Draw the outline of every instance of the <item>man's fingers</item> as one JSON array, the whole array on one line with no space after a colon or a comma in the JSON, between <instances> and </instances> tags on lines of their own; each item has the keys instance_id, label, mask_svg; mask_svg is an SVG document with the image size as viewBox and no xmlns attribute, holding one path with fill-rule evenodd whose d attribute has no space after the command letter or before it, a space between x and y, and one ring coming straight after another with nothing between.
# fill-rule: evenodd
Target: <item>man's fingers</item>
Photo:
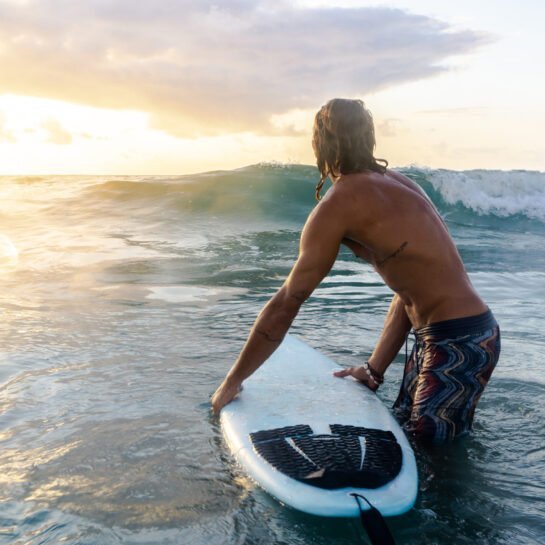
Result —
<instances>
[{"instance_id":1,"label":"man's fingers","mask_svg":"<svg viewBox=\"0 0 545 545\"><path fill-rule=\"evenodd\" d=\"M350 368L337 371L334 371L334 376L341 378L352 375L353 371L354 368L352 367Z\"/></svg>"},{"instance_id":2,"label":"man's fingers","mask_svg":"<svg viewBox=\"0 0 545 545\"><path fill-rule=\"evenodd\" d=\"M221 407L216 396L213 396L211 400L212 410L213 414L218 415L220 410L221 410Z\"/></svg>"},{"instance_id":3,"label":"man's fingers","mask_svg":"<svg viewBox=\"0 0 545 545\"><path fill-rule=\"evenodd\" d=\"M230 385L224 381L216 391L212 397L210 401L212 406L212 410L214 414L218 415L222 408L233 400L243 388L241 384Z\"/></svg>"},{"instance_id":4,"label":"man's fingers","mask_svg":"<svg viewBox=\"0 0 545 545\"><path fill-rule=\"evenodd\" d=\"M351 367L349 368L333 372L333 375L340 378L351 376L366 386L373 391L374 391L378 388L377 384L370 381L363 368L359 367Z\"/></svg>"}]
</instances>

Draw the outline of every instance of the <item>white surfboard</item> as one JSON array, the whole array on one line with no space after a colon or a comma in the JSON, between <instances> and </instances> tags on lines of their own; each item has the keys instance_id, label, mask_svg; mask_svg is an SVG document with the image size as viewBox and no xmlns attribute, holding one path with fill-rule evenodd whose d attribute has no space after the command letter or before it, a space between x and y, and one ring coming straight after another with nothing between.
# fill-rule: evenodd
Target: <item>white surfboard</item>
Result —
<instances>
[{"instance_id":1,"label":"white surfboard","mask_svg":"<svg viewBox=\"0 0 545 545\"><path fill-rule=\"evenodd\" d=\"M356 517L361 513L352 493L362 494L383 516L399 515L409 510L414 504L417 493L417 473L414 453L403 431L385 406L372 391L351 378L340 379L331 374L339 367L331 360L294 337L288 335L278 349L244 384L243 390L235 400L222 409L220 417L224 437L235 459L256 483L281 502L301 511L321 516Z\"/></svg>"}]
</instances>

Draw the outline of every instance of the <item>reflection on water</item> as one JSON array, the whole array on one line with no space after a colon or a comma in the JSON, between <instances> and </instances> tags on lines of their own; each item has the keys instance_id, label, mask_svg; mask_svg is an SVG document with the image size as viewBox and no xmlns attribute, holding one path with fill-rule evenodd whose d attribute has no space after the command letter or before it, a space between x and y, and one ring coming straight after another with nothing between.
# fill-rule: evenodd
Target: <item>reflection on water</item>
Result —
<instances>
[{"instance_id":1,"label":"reflection on water","mask_svg":"<svg viewBox=\"0 0 545 545\"><path fill-rule=\"evenodd\" d=\"M18 251L10 239L5 235L0 233L0 275L4 272L12 269L17 266L19 252Z\"/></svg>"}]
</instances>

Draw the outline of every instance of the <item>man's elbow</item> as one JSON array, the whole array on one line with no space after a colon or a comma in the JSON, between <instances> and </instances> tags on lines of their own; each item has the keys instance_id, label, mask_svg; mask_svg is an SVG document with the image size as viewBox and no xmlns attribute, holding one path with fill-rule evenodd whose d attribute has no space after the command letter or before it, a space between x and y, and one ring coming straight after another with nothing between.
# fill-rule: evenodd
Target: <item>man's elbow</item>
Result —
<instances>
[{"instance_id":1,"label":"man's elbow","mask_svg":"<svg viewBox=\"0 0 545 545\"><path fill-rule=\"evenodd\" d=\"M264 309L264 312L272 323L278 323L281 327L285 323L291 324L297 315L301 306L310 294L298 293L294 293L284 287L282 287L269 302Z\"/></svg>"}]
</instances>

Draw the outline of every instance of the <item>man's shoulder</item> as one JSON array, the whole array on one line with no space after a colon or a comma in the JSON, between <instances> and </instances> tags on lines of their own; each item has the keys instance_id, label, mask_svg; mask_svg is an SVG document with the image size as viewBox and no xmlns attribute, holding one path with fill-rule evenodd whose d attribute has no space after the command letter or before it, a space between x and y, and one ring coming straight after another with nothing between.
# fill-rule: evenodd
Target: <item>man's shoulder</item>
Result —
<instances>
[{"instance_id":1,"label":"man's shoulder","mask_svg":"<svg viewBox=\"0 0 545 545\"><path fill-rule=\"evenodd\" d=\"M314 210L318 210L323 214L343 214L353 201L358 189L356 185L350 181L345 181L342 178L334 184L327 192Z\"/></svg>"},{"instance_id":2,"label":"man's shoulder","mask_svg":"<svg viewBox=\"0 0 545 545\"><path fill-rule=\"evenodd\" d=\"M408 177L398 172L390 170L387 170L385 174L405 187L411 190L420 197L424 197L426 200L430 200L428 196L422 188L414 181Z\"/></svg>"},{"instance_id":3,"label":"man's shoulder","mask_svg":"<svg viewBox=\"0 0 545 545\"><path fill-rule=\"evenodd\" d=\"M386 177L378 172L366 171L365 172L343 175L328 193L332 193L329 198L340 206L346 208L357 204L361 205L362 202L369 203L380 196L382 189L382 183Z\"/></svg>"},{"instance_id":4,"label":"man's shoulder","mask_svg":"<svg viewBox=\"0 0 545 545\"><path fill-rule=\"evenodd\" d=\"M373 203L377 197L375 188L368 175L363 173L353 175L343 176L328 190L324 197L314 209L313 214L315 220L319 222L336 222L343 225L351 223L356 215L361 221L367 216L371 215L374 208Z\"/></svg>"},{"instance_id":5,"label":"man's shoulder","mask_svg":"<svg viewBox=\"0 0 545 545\"><path fill-rule=\"evenodd\" d=\"M399 188L411 190L411 193L428 198L423 189L414 181L398 171L388 169L383 173L372 171L367 171L346 176L340 179L346 182L337 184L337 195L338 199L345 199L349 200L357 196L363 197L365 201L371 204L375 198L380 201L389 198L399 198Z\"/></svg>"}]
</instances>

